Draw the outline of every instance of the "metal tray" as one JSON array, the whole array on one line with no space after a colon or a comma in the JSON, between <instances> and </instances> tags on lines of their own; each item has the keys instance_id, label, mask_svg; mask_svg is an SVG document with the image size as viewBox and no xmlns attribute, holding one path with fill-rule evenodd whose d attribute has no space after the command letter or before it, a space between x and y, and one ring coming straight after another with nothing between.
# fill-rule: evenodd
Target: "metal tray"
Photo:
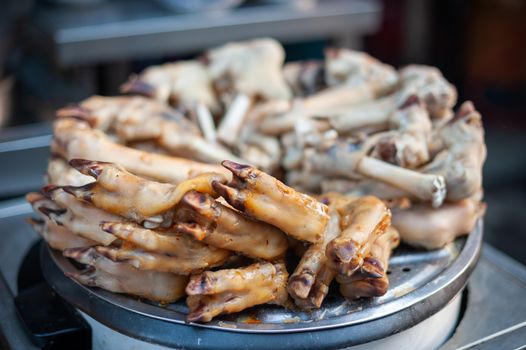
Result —
<instances>
[{"instance_id":1,"label":"metal tray","mask_svg":"<svg viewBox=\"0 0 526 350\"><path fill-rule=\"evenodd\" d=\"M483 223L480 219L475 228L467 238L461 238L442 249L433 251L418 250L405 246L399 247L392 256L389 269L390 289L386 295L371 300L347 301L336 293L329 294L321 309L309 313L291 310L269 305L258 306L233 315L221 316L206 324L185 323L187 309L184 301L164 306L140 300L134 297L108 292L102 289L83 286L65 276L62 272L75 271L75 266L58 252L45 247L42 256L42 267L47 280L54 289L65 299L95 319L103 320L107 318L108 305L139 315L169 323L231 332L252 333L290 333L323 330L360 324L377 320L404 310L409 311L412 316L395 326L398 330L407 329L419 319L425 319L442 308L461 291L477 262L481 247ZM101 303L107 307L95 308L93 303ZM107 324L114 329L115 325Z\"/></svg>"}]
</instances>

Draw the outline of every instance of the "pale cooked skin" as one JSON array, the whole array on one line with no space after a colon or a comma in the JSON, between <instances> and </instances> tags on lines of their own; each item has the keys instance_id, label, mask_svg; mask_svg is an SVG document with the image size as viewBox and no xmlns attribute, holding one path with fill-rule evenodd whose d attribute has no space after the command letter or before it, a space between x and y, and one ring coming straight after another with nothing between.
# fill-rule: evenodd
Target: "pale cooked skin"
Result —
<instances>
[{"instance_id":1,"label":"pale cooked skin","mask_svg":"<svg viewBox=\"0 0 526 350\"><path fill-rule=\"evenodd\" d=\"M209 195L190 190L182 199L182 205L191 211L184 223L176 223L176 230L191 235L195 238L213 246L230 250L250 257L268 260L275 260L283 256L288 246L287 238L284 233L275 227L268 224L250 219L241 213L216 201Z\"/></svg>"},{"instance_id":2,"label":"pale cooked skin","mask_svg":"<svg viewBox=\"0 0 526 350\"><path fill-rule=\"evenodd\" d=\"M391 219L391 215L390 211L380 199L372 196L366 196L351 202L346 209L347 213L342 218L341 223L343 228L341 234L327 245L326 252L329 266L333 269L336 274L336 278L344 278L351 275L362 266L363 260L369 252L374 241L389 227Z\"/></svg>"},{"instance_id":3,"label":"pale cooked skin","mask_svg":"<svg viewBox=\"0 0 526 350\"><path fill-rule=\"evenodd\" d=\"M230 256L230 252L225 250L212 247L208 249L201 249L200 254L191 256L190 258L173 256L141 250L132 245L123 245L120 247L111 247L97 246L96 249L101 254L116 262L125 262L140 270L149 270L186 275L203 271L223 264Z\"/></svg>"},{"instance_id":4,"label":"pale cooked skin","mask_svg":"<svg viewBox=\"0 0 526 350\"><path fill-rule=\"evenodd\" d=\"M260 97L266 100L283 99L290 99L292 95L290 90L285 81L282 71L282 67L284 60L284 51L279 42L269 38L264 38L243 42L229 43L217 48L210 50L206 53L206 58L210 75L214 81L215 87L220 93L230 93L235 92L244 94L250 97Z\"/></svg>"},{"instance_id":5,"label":"pale cooked skin","mask_svg":"<svg viewBox=\"0 0 526 350\"><path fill-rule=\"evenodd\" d=\"M185 118L178 112L164 104L148 98L137 96L123 96L109 97L96 95L84 100L77 105L70 106L59 109L57 112L57 118L74 118L86 121L94 128L105 132L116 133L120 139L128 141L150 139L159 137L162 131L165 121L178 126L179 129L193 135L199 135L199 132L195 125Z\"/></svg>"},{"instance_id":6,"label":"pale cooked skin","mask_svg":"<svg viewBox=\"0 0 526 350\"><path fill-rule=\"evenodd\" d=\"M32 192L26 195L26 199L31 205L34 211L39 217L38 219L34 218L28 218L28 222L39 235L54 249L61 250L68 248L79 247L88 247L98 244L97 242L87 239L73 233L64 226L57 224L46 215L41 212L39 208L46 207L52 209L61 209L53 202L39 193Z\"/></svg>"},{"instance_id":7,"label":"pale cooked skin","mask_svg":"<svg viewBox=\"0 0 526 350\"><path fill-rule=\"evenodd\" d=\"M59 186L64 186L68 185L75 186L81 186L93 182L93 178L89 176L84 175L71 166L63 159L58 157L54 157L49 160L48 165L46 176L46 180L47 184L51 184Z\"/></svg>"},{"instance_id":8,"label":"pale cooked skin","mask_svg":"<svg viewBox=\"0 0 526 350\"><path fill-rule=\"evenodd\" d=\"M268 135L278 135L293 130L295 125L313 117L325 116L351 108L363 102L372 100L394 88L398 78L394 68L383 63L364 53L343 49L326 49L325 72L325 77L328 87L303 99L295 101L290 111L272 118L268 118L261 123L260 130Z\"/></svg>"},{"instance_id":9,"label":"pale cooked skin","mask_svg":"<svg viewBox=\"0 0 526 350\"><path fill-rule=\"evenodd\" d=\"M218 163L224 159L239 159L220 144L214 144L203 139L196 125L191 122L180 114L163 103L150 99L136 96L132 97L111 97L93 96L84 101L77 107L66 107L57 112L58 117L66 117L84 120L93 127L109 134L115 134L121 142L133 142L151 140L174 155L208 163Z\"/></svg>"},{"instance_id":10,"label":"pale cooked skin","mask_svg":"<svg viewBox=\"0 0 526 350\"><path fill-rule=\"evenodd\" d=\"M67 273L67 275L82 284L93 287L99 287L117 293L123 293L137 296L163 303L171 303L176 301L185 295L185 287L188 280L187 276L155 271L145 271L137 269L127 263L121 262L114 262L98 252L95 248L80 249L65 249L64 255L88 266L86 270L75 273Z\"/></svg>"},{"instance_id":11,"label":"pale cooked skin","mask_svg":"<svg viewBox=\"0 0 526 350\"><path fill-rule=\"evenodd\" d=\"M63 118L56 121L54 125L54 137L51 150L68 160L77 158L118 163L131 173L164 182L177 184L189 178L203 173L214 172L229 175L225 169L217 165L207 164L186 159L151 153L142 151L117 144L101 131L89 127L87 123L68 118Z\"/></svg>"},{"instance_id":12,"label":"pale cooked skin","mask_svg":"<svg viewBox=\"0 0 526 350\"><path fill-rule=\"evenodd\" d=\"M47 243L52 248L61 251L68 248L83 247L89 247L98 244L98 242L86 239L73 233L63 226L57 224L50 220L41 220L29 218L27 222L31 225L35 232L37 232Z\"/></svg>"},{"instance_id":13,"label":"pale cooked skin","mask_svg":"<svg viewBox=\"0 0 526 350\"><path fill-rule=\"evenodd\" d=\"M165 254L182 259L194 260L200 258L205 260L211 259L215 256L223 256L229 253L195 240L188 236L173 232L169 229L163 231L146 229L140 225L130 222L105 222L100 225L103 230L116 236L121 239L149 252Z\"/></svg>"},{"instance_id":14,"label":"pale cooked skin","mask_svg":"<svg viewBox=\"0 0 526 350\"><path fill-rule=\"evenodd\" d=\"M393 249L399 245L400 237L396 229L390 227L385 233L378 237L372 246L368 256L365 258L361 269L357 271L344 283L340 283L340 293L349 300L365 297L379 297L386 293L389 286L389 280L386 272L388 268L389 258Z\"/></svg>"},{"instance_id":15,"label":"pale cooked skin","mask_svg":"<svg viewBox=\"0 0 526 350\"><path fill-rule=\"evenodd\" d=\"M157 100L169 104L181 106L186 109L192 108L194 104L198 102L202 103L209 109L215 113L220 110L220 105L215 97L210 76L206 68L200 61L192 60L161 64L163 65L152 66L142 71L138 77L134 76L120 88L123 93L132 93L144 95L155 98Z\"/></svg>"},{"instance_id":16,"label":"pale cooked skin","mask_svg":"<svg viewBox=\"0 0 526 350\"><path fill-rule=\"evenodd\" d=\"M439 70L433 67L414 65L410 65L400 70L399 75L400 80L398 89L392 94L357 105L350 108L343 109L329 113L329 118L332 126L341 133L347 133L365 126L376 126L385 127L391 117L402 104L412 95L416 96L421 100L425 102L425 108L433 120L446 119L457 100L457 96L456 89L444 78Z\"/></svg>"},{"instance_id":17,"label":"pale cooked skin","mask_svg":"<svg viewBox=\"0 0 526 350\"><path fill-rule=\"evenodd\" d=\"M405 168L414 169L428 162L430 158L428 145L432 129L431 121L425 107L416 95L412 95L389 117L389 124L391 131L386 132L384 136L380 138L373 148L371 156Z\"/></svg>"},{"instance_id":18,"label":"pale cooked skin","mask_svg":"<svg viewBox=\"0 0 526 350\"><path fill-rule=\"evenodd\" d=\"M437 68L423 65L410 65L400 69L399 74L400 80L402 87L402 91L406 96L411 93L416 93L425 103L430 114L434 118L445 118L457 101L457 92L454 86L448 82Z\"/></svg>"},{"instance_id":19,"label":"pale cooked skin","mask_svg":"<svg viewBox=\"0 0 526 350\"><path fill-rule=\"evenodd\" d=\"M92 240L104 245L109 245L115 241L117 237L102 230L98 225L104 221L121 221L122 217L108 213L78 199L66 192L60 187L51 185L46 187L42 190L45 195L53 200L60 208L58 210L53 208L41 207L40 211L46 215L57 224L65 226L70 231L87 239Z\"/></svg>"},{"instance_id":20,"label":"pale cooked skin","mask_svg":"<svg viewBox=\"0 0 526 350\"><path fill-rule=\"evenodd\" d=\"M469 234L473 229L478 219L485 214L486 204L480 202L475 198L469 198L453 203L445 203L442 207L435 209L423 204L413 206L407 209L393 209L392 225L400 232L401 237L404 242L413 246L422 247L429 250L441 248L452 241L459 236Z\"/></svg>"},{"instance_id":21,"label":"pale cooked skin","mask_svg":"<svg viewBox=\"0 0 526 350\"><path fill-rule=\"evenodd\" d=\"M257 219L278 227L287 234L296 239L313 243L322 240L329 217L327 207L308 195L302 194L287 186L273 177L250 166L226 161L221 163L234 174L234 179L228 186L214 181L213 188L235 208Z\"/></svg>"},{"instance_id":22,"label":"pale cooked skin","mask_svg":"<svg viewBox=\"0 0 526 350\"><path fill-rule=\"evenodd\" d=\"M81 187L64 187L64 189L79 198L92 203L97 207L112 213L120 215L135 221L140 222L157 215L163 214L172 209L177 205L185 193L191 190L197 190L201 192L214 194L211 183L215 181L221 183L226 183L226 178L220 174L202 174L176 185L151 181L132 174L121 167L112 163L98 162L79 159L75 159L69 162L75 168L83 174L93 176L97 182Z\"/></svg>"},{"instance_id":23,"label":"pale cooked skin","mask_svg":"<svg viewBox=\"0 0 526 350\"><path fill-rule=\"evenodd\" d=\"M216 316L220 314L227 314L241 311L252 306L269 303L288 306L288 295L286 289L286 285L288 274L283 263L256 263L244 268L207 271L197 275L192 276L186 288L188 296L187 301L189 312L187 320L191 322L209 322Z\"/></svg>"},{"instance_id":24,"label":"pale cooked skin","mask_svg":"<svg viewBox=\"0 0 526 350\"><path fill-rule=\"evenodd\" d=\"M458 201L475 195L482 187L482 169L487 153L484 137L484 131L480 113L476 111L474 106L470 101L466 101L461 106L453 119L440 129L438 133L440 142L442 143L441 152L436 155L434 160L420 170L427 173L442 175L445 179L447 190L447 194L446 198L450 201Z\"/></svg>"}]
</instances>

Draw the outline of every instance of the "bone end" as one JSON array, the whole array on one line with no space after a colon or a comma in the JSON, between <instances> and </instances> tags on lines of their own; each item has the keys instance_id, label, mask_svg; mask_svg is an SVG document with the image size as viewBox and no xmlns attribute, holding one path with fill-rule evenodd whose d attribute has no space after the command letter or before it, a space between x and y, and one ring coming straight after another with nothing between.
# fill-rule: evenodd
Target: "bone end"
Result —
<instances>
[{"instance_id":1,"label":"bone end","mask_svg":"<svg viewBox=\"0 0 526 350\"><path fill-rule=\"evenodd\" d=\"M210 274L205 271L201 274L192 276L189 282L186 287L186 291L187 295L203 295L212 294L213 290L212 286L217 280Z\"/></svg>"},{"instance_id":2,"label":"bone end","mask_svg":"<svg viewBox=\"0 0 526 350\"><path fill-rule=\"evenodd\" d=\"M389 280L385 277L381 278L368 278L363 280L355 281L347 285L343 284L340 287L340 291L343 296L349 300L361 298L379 297L384 295L387 291L389 284Z\"/></svg>"},{"instance_id":3,"label":"bone end","mask_svg":"<svg viewBox=\"0 0 526 350\"><path fill-rule=\"evenodd\" d=\"M331 258L332 261L338 264L341 263L349 263L356 257L358 250L358 246L355 241L349 240L341 240L335 239L328 244L326 250L326 255Z\"/></svg>"},{"instance_id":4,"label":"bone end","mask_svg":"<svg viewBox=\"0 0 526 350\"><path fill-rule=\"evenodd\" d=\"M309 296L310 303L312 304L312 308L320 308L329 290L329 286L326 285L321 283L319 283L314 285Z\"/></svg>"},{"instance_id":5,"label":"bone end","mask_svg":"<svg viewBox=\"0 0 526 350\"><path fill-rule=\"evenodd\" d=\"M315 282L315 277L312 273L306 272L301 274L292 276L289 280L287 287L287 289L292 296L297 298L304 299L308 297L312 287Z\"/></svg>"}]
</instances>

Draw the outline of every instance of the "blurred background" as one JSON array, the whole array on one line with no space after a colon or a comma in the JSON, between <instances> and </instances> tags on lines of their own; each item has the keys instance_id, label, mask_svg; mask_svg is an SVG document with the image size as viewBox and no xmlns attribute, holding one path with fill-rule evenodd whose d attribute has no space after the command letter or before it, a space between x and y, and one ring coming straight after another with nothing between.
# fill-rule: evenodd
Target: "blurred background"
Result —
<instances>
[{"instance_id":1,"label":"blurred background","mask_svg":"<svg viewBox=\"0 0 526 350\"><path fill-rule=\"evenodd\" d=\"M3 0L0 5L0 165L0 203L11 203L26 192L38 188L45 168L51 121L55 109L95 94L111 95L118 93L118 87L132 72L139 72L147 66L194 56L208 48L229 41L265 36L275 37L285 45L288 60L322 58L324 47L337 46L363 50L385 62L398 67L411 63L436 65L458 89L459 101L472 100L483 116L489 153L484 172L485 196L488 203L485 240L526 264L526 214L523 205L526 201L526 49L526 0L407 0L375 1L299 0L295 1L213 0Z\"/></svg>"}]
</instances>

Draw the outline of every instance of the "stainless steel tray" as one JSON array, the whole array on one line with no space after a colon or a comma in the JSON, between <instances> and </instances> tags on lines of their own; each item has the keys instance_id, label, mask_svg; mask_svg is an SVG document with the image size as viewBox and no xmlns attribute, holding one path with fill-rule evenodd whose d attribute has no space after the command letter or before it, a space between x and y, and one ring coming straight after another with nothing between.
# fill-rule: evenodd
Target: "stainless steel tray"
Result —
<instances>
[{"instance_id":1,"label":"stainless steel tray","mask_svg":"<svg viewBox=\"0 0 526 350\"><path fill-rule=\"evenodd\" d=\"M329 294L321 309L310 313L285 309L277 306L265 305L249 309L237 314L218 317L208 324L186 323L185 318L187 308L183 301L164 306L158 305L127 296L113 293L97 288L86 287L64 276L63 272L76 271L75 266L59 252L46 248L42 255L42 267L47 280L54 289L65 299L94 318L103 321L108 318L106 314L115 308L133 314L174 324L231 332L252 333L289 333L324 330L340 327L369 323L403 311L409 312L412 316L397 324L397 329L402 330L408 328L419 319L424 319L442 308L462 290L478 259L482 240L483 223L480 219L473 231L467 238L461 238L442 249L433 251L417 250L404 246L397 249L391 259L389 272L390 288L387 294L379 298L349 302L336 293ZM94 307L96 303L101 303L104 307ZM108 324L111 328L119 328L114 325Z\"/></svg>"}]
</instances>

